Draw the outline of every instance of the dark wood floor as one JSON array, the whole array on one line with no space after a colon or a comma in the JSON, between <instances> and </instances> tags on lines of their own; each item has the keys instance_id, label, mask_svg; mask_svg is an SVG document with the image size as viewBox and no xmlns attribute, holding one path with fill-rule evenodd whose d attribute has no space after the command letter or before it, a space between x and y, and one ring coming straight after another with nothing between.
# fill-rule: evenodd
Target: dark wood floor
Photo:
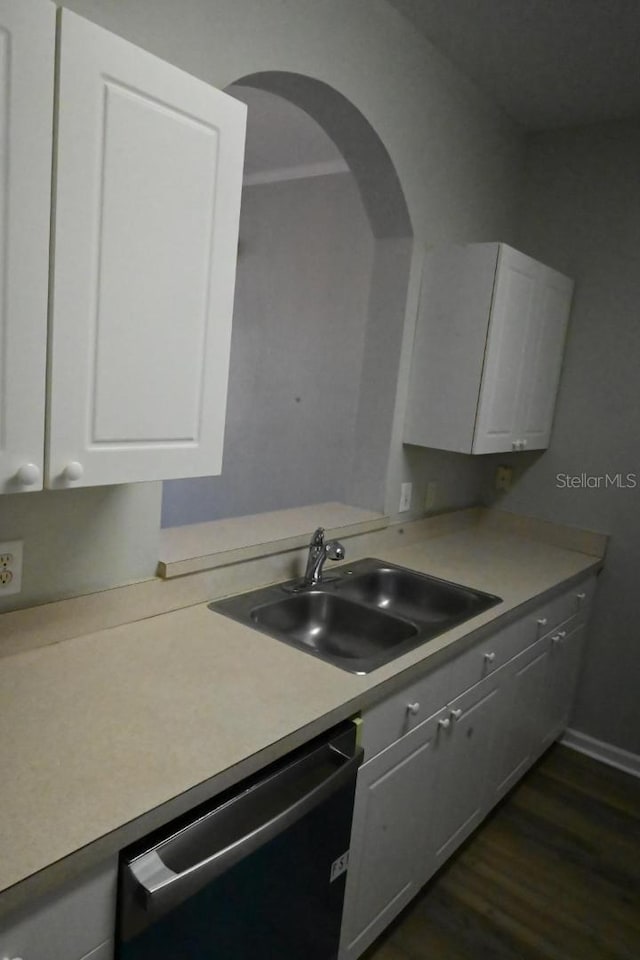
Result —
<instances>
[{"instance_id":1,"label":"dark wood floor","mask_svg":"<svg viewBox=\"0 0 640 960\"><path fill-rule=\"evenodd\" d=\"M561 746L554 746L455 856L425 888L385 934L361 959L365 960L640 960L640 780Z\"/></svg>"}]
</instances>

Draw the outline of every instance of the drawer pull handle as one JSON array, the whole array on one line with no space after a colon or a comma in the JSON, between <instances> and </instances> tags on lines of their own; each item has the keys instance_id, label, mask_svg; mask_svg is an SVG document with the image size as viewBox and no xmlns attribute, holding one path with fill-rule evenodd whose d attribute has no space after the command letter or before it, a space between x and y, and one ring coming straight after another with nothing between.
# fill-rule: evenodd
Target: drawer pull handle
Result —
<instances>
[{"instance_id":1,"label":"drawer pull handle","mask_svg":"<svg viewBox=\"0 0 640 960\"><path fill-rule=\"evenodd\" d=\"M450 712L451 719L455 721L456 720L460 719L462 715L462 710L460 709L452 709Z\"/></svg>"},{"instance_id":2,"label":"drawer pull handle","mask_svg":"<svg viewBox=\"0 0 640 960\"><path fill-rule=\"evenodd\" d=\"M419 713L420 709L420 702L412 702L408 703L406 709L408 714L415 716Z\"/></svg>"},{"instance_id":3,"label":"drawer pull handle","mask_svg":"<svg viewBox=\"0 0 640 960\"><path fill-rule=\"evenodd\" d=\"M496 658L496 656L495 652L489 652L484 654L484 659L487 664L490 664L494 662Z\"/></svg>"},{"instance_id":4,"label":"drawer pull handle","mask_svg":"<svg viewBox=\"0 0 640 960\"><path fill-rule=\"evenodd\" d=\"M586 593L584 592L580 592L576 594L576 599L580 602L584 601L586 598Z\"/></svg>"},{"instance_id":5,"label":"drawer pull handle","mask_svg":"<svg viewBox=\"0 0 640 960\"><path fill-rule=\"evenodd\" d=\"M537 620L537 624L542 627L546 626L548 621L546 617L542 617Z\"/></svg>"},{"instance_id":6,"label":"drawer pull handle","mask_svg":"<svg viewBox=\"0 0 640 960\"><path fill-rule=\"evenodd\" d=\"M446 729L450 726L451 722L450 718L443 718L438 721L439 728Z\"/></svg>"},{"instance_id":7,"label":"drawer pull handle","mask_svg":"<svg viewBox=\"0 0 640 960\"><path fill-rule=\"evenodd\" d=\"M561 640L561 635L557 634L552 637L552 643L555 645L559 644Z\"/></svg>"},{"instance_id":8,"label":"drawer pull handle","mask_svg":"<svg viewBox=\"0 0 640 960\"><path fill-rule=\"evenodd\" d=\"M563 630L558 632L558 635L561 640L565 638L566 636L566 631Z\"/></svg>"}]
</instances>

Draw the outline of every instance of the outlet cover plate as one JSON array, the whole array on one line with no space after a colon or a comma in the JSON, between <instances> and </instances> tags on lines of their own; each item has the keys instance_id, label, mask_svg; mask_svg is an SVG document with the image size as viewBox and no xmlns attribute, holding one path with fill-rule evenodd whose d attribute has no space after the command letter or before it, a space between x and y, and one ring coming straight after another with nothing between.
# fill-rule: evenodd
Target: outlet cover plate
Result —
<instances>
[{"instance_id":1,"label":"outlet cover plate","mask_svg":"<svg viewBox=\"0 0 640 960\"><path fill-rule=\"evenodd\" d=\"M18 540L0 542L0 600L6 596L17 594L21 592L22 582L23 540Z\"/></svg>"},{"instance_id":2,"label":"outlet cover plate","mask_svg":"<svg viewBox=\"0 0 640 960\"><path fill-rule=\"evenodd\" d=\"M399 512L405 512L409 511L411 505L412 489L412 482L405 482L401 484L401 492L399 506Z\"/></svg>"}]
</instances>

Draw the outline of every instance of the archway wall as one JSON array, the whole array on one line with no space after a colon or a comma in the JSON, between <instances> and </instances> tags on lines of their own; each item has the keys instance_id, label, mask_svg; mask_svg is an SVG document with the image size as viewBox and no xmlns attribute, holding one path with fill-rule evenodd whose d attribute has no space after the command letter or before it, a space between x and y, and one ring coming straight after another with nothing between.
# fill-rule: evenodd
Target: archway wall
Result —
<instances>
[{"instance_id":1,"label":"archway wall","mask_svg":"<svg viewBox=\"0 0 640 960\"><path fill-rule=\"evenodd\" d=\"M413 314L417 303L422 249L443 241L515 240L524 141L520 130L499 112L483 95L383 0L183 0L135 0L124 5L120 0L66 0L67 6L222 89L244 77L269 72L297 74L329 85L365 116L388 152L404 196L414 240L389 459L386 508L393 512L401 479L414 481L414 503L420 506L422 479L442 479L444 497L439 507L453 506L476 499L481 484L478 465L466 458L402 447L403 393L411 347Z\"/></svg>"},{"instance_id":2,"label":"archway wall","mask_svg":"<svg viewBox=\"0 0 640 960\"><path fill-rule=\"evenodd\" d=\"M413 234L408 208L397 173L387 150L373 127L362 113L334 87L310 77L283 71L267 71L240 78L239 83L245 86L253 86L284 98L301 108L315 120L335 143L355 178L375 238L406 237Z\"/></svg>"}]
</instances>

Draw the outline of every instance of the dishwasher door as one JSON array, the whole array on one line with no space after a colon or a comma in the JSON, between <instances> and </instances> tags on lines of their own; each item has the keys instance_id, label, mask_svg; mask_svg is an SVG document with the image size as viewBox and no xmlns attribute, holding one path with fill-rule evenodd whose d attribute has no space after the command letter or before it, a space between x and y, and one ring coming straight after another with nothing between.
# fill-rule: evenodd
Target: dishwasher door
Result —
<instances>
[{"instance_id":1,"label":"dishwasher door","mask_svg":"<svg viewBox=\"0 0 640 960\"><path fill-rule=\"evenodd\" d=\"M120 863L117 945L117 960L333 960L337 957L357 770L363 753L356 745L355 726L349 722L311 743L206 808L200 808L187 823L183 818L164 832L122 853Z\"/></svg>"}]
</instances>

